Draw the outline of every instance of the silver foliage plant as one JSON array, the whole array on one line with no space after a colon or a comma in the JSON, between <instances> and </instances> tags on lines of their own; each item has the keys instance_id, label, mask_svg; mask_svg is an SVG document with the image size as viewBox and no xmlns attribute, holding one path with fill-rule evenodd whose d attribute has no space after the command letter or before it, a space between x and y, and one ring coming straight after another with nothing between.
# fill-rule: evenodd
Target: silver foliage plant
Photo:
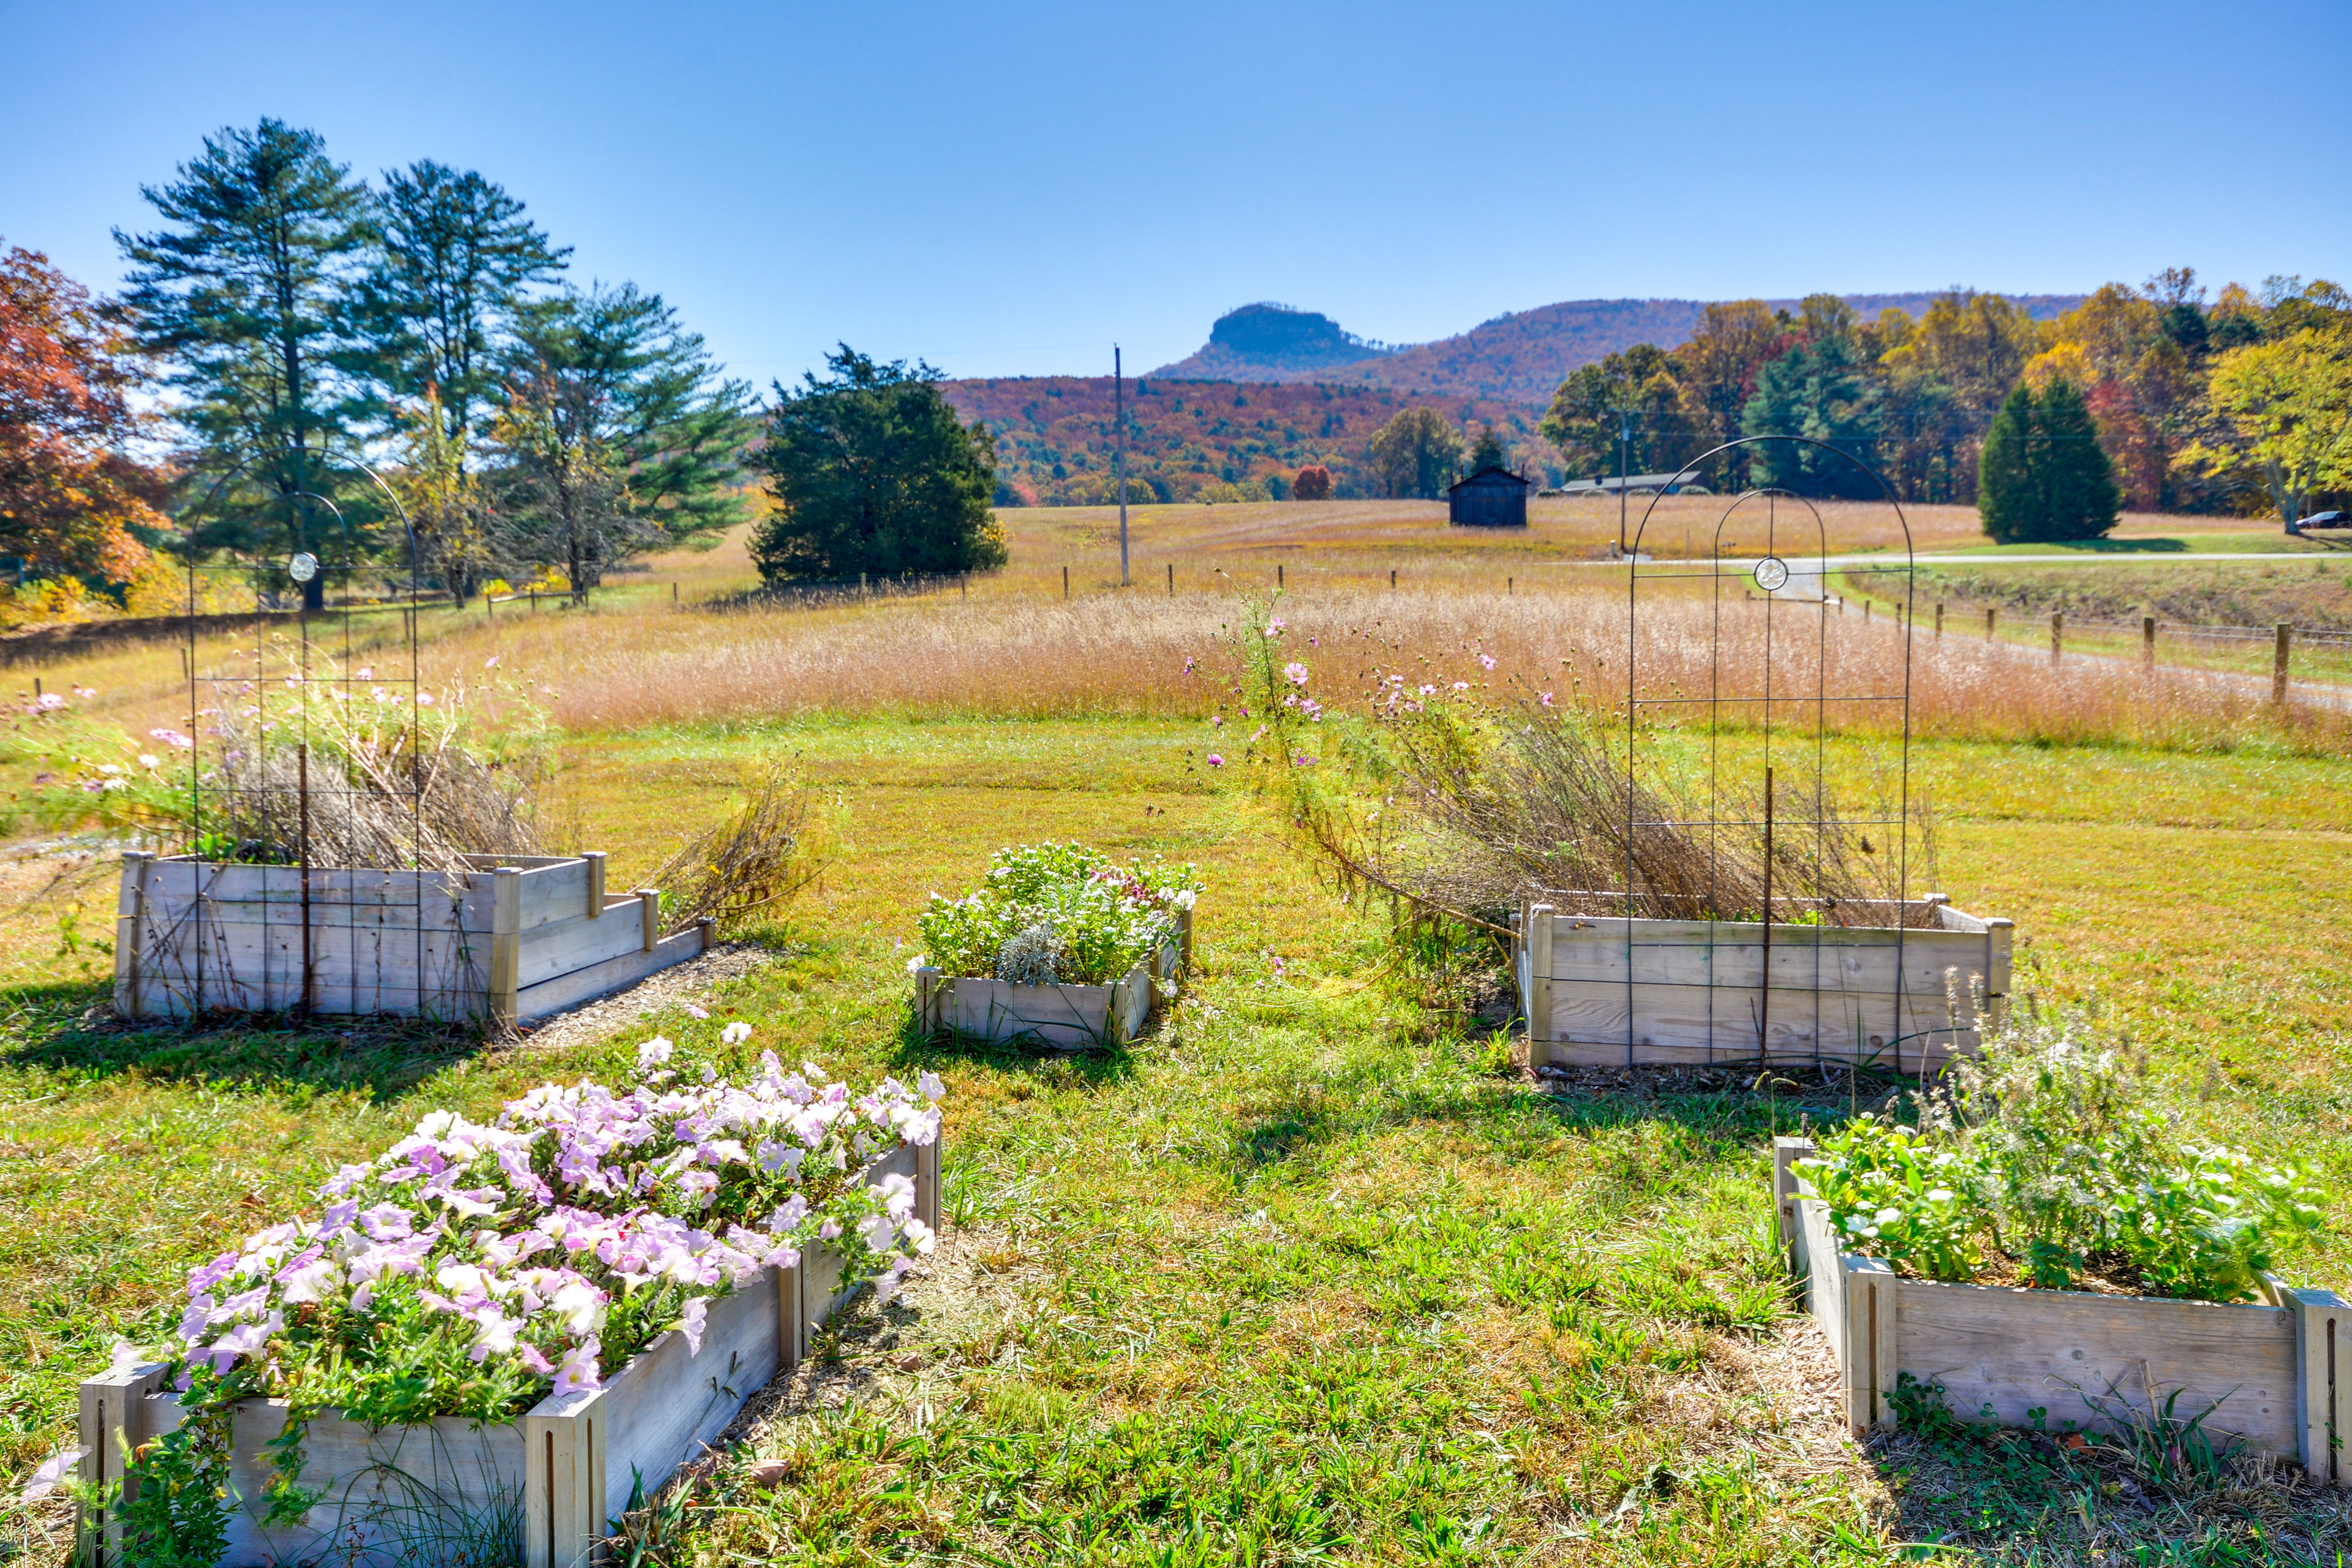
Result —
<instances>
[{"instance_id":1,"label":"silver foliage plant","mask_svg":"<svg viewBox=\"0 0 2352 1568\"><path fill-rule=\"evenodd\" d=\"M1053 921L1048 921L1029 926L1004 942L998 950L993 976L1001 982L1024 985L1056 984L1061 979L1067 955Z\"/></svg>"}]
</instances>

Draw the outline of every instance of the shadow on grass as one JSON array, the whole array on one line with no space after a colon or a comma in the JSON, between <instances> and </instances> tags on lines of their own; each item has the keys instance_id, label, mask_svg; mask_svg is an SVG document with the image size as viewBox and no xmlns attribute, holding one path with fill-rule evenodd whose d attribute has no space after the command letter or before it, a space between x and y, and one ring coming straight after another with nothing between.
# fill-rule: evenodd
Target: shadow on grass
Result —
<instances>
[{"instance_id":1,"label":"shadow on grass","mask_svg":"<svg viewBox=\"0 0 2352 1568\"><path fill-rule=\"evenodd\" d=\"M1482 1133L1500 1150L1536 1149L1562 1132L1600 1133L1647 1122L1667 1123L1709 1140L1762 1144L1776 1135L1828 1126L1882 1107L1916 1084L1886 1075L1778 1071L1761 1075L1750 1068L1640 1068L1594 1072L1577 1083L1551 1083L1514 1073L1442 1084L1423 1079L1398 1084L1378 1070L1295 1086L1269 1101L1262 1100L1234 1123L1233 1156L1243 1170L1262 1172L1336 1142L1381 1128L1413 1123L1443 1123Z\"/></svg>"},{"instance_id":2,"label":"shadow on grass","mask_svg":"<svg viewBox=\"0 0 2352 1568\"><path fill-rule=\"evenodd\" d=\"M2200 1440L2195 1432L2151 1419L2145 1426L2113 1433L2071 1431L2053 1402L2046 1429L1997 1429L1958 1418L1947 1410L1913 1408L1896 1430L1873 1434L1863 1455L1899 1503L1898 1540L1907 1543L1979 1552L1988 1563L2218 1564L2337 1562L2352 1542L2352 1492L2313 1483L2299 1465Z\"/></svg>"},{"instance_id":3,"label":"shadow on grass","mask_svg":"<svg viewBox=\"0 0 2352 1568\"><path fill-rule=\"evenodd\" d=\"M890 1062L903 1079L951 1062L985 1068L1008 1075L1050 1074L1069 1079L1072 1087L1090 1091L1133 1077L1137 1061L1130 1045L1122 1045L1071 1050L1024 1041L993 1041L961 1034L936 1035L924 1031L911 1003L901 1020Z\"/></svg>"},{"instance_id":4,"label":"shadow on grass","mask_svg":"<svg viewBox=\"0 0 2352 1568\"><path fill-rule=\"evenodd\" d=\"M134 1025L115 1019L103 1007L111 987L102 983L25 986L0 993L7 1009L0 1064L106 1077L133 1073L169 1080L208 1081L342 1090L363 1089L378 1102L396 1098L443 1067L481 1052L488 1043L479 1027L389 1017L300 1020L290 1016L219 1014L166 1026Z\"/></svg>"}]
</instances>

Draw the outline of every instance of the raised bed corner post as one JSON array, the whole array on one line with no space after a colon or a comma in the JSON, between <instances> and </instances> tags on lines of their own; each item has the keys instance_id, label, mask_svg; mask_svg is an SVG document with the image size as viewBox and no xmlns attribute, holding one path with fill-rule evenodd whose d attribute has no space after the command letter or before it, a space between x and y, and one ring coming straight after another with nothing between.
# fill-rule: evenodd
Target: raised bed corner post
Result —
<instances>
[{"instance_id":1,"label":"raised bed corner post","mask_svg":"<svg viewBox=\"0 0 2352 1568\"><path fill-rule=\"evenodd\" d=\"M525 1446L523 1568L569 1568L596 1560L607 1531L603 1516L605 1497L606 1411L603 1390L549 1396L521 1418Z\"/></svg>"},{"instance_id":2,"label":"raised bed corner post","mask_svg":"<svg viewBox=\"0 0 2352 1568\"><path fill-rule=\"evenodd\" d=\"M586 864L588 887L585 913L592 920L601 918L605 907L605 851L583 851L581 858Z\"/></svg>"},{"instance_id":3,"label":"raised bed corner post","mask_svg":"<svg viewBox=\"0 0 2352 1568\"><path fill-rule=\"evenodd\" d=\"M1553 1003L1553 930L1554 906L1544 902L1531 905L1528 911L1528 981L1527 993L1529 1066L1531 1073L1551 1065L1551 1045L1556 1027Z\"/></svg>"},{"instance_id":4,"label":"raised bed corner post","mask_svg":"<svg viewBox=\"0 0 2352 1568\"><path fill-rule=\"evenodd\" d=\"M2315 1483L2352 1489L2352 1454L2346 1446L2352 1441L2352 1305L2332 1291L2283 1288L2274 1291L2277 1300L2293 1312L2295 1327L2297 1384L2297 1428L2302 1463Z\"/></svg>"},{"instance_id":5,"label":"raised bed corner post","mask_svg":"<svg viewBox=\"0 0 2352 1568\"><path fill-rule=\"evenodd\" d=\"M77 1465L78 1479L94 1488L113 1480L121 1481L127 1497L133 1495L136 1482L125 1475L126 1460L148 1438L146 1407L149 1396L162 1390L167 1365L153 1362L117 1373L107 1373L83 1382L79 1387L78 1439L81 1453ZM82 1506L83 1522L93 1548L88 1568L113 1568L121 1562L121 1523L105 1510Z\"/></svg>"},{"instance_id":6,"label":"raised bed corner post","mask_svg":"<svg viewBox=\"0 0 2352 1568\"><path fill-rule=\"evenodd\" d=\"M145 942L147 897L151 872L157 857L152 851L132 850L123 854L125 872L119 899L115 951L115 1009L119 1016L132 1019L142 1016L142 952Z\"/></svg>"},{"instance_id":7,"label":"raised bed corner post","mask_svg":"<svg viewBox=\"0 0 2352 1568\"><path fill-rule=\"evenodd\" d=\"M1798 1238L1800 1186L1794 1163L1811 1155L1814 1147L1811 1141L1801 1137L1782 1135L1774 1137L1773 1145L1776 1234L1782 1251L1785 1266L1792 1273L1798 1270L1797 1242Z\"/></svg>"},{"instance_id":8,"label":"raised bed corner post","mask_svg":"<svg viewBox=\"0 0 2352 1568\"><path fill-rule=\"evenodd\" d=\"M487 1002L488 1021L495 1027L512 1027L518 1021L518 995L520 982L521 898L523 871L518 867L497 867L491 871L493 898L490 966Z\"/></svg>"}]
</instances>

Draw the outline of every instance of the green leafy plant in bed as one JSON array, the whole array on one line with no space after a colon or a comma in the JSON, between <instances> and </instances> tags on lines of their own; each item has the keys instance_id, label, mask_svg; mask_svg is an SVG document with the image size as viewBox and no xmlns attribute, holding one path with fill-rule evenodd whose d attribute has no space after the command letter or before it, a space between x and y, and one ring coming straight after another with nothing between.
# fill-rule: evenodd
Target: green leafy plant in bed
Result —
<instances>
[{"instance_id":1,"label":"green leafy plant in bed","mask_svg":"<svg viewBox=\"0 0 2352 1568\"><path fill-rule=\"evenodd\" d=\"M1987 1025L1980 1055L1956 1064L1949 1085L1918 1097L1916 1128L1883 1116L1862 1116L1817 1139L1815 1154L1798 1167L1822 1200L1843 1244L1928 1279L1957 1282L2024 1276L2040 1289L2070 1289L2093 1274L2152 1295L2226 1302L2252 1299L2282 1238L2318 1228L2321 1194L2294 1163L2263 1163L2241 1151L2182 1137L2180 1118L2148 1082L2144 1060L2100 1041L2087 1014L2047 1012L2029 1005Z\"/></svg>"},{"instance_id":2,"label":"green leafy plant in bed","mask_svg":"<svg viewBox=\"0 0 2352 1568\"><path fill-rule=\"evenodd\" d=\"M927 952L912 961L910 970L929 963L950 975L996 978L1018 984L1109 984L1177 936L1182 917L1202 889L1190 865L1119 864L1084 846L1049 842L999 849L980 884L960 900L933 894L919 922Z\"/></svg>"}]
</instances>

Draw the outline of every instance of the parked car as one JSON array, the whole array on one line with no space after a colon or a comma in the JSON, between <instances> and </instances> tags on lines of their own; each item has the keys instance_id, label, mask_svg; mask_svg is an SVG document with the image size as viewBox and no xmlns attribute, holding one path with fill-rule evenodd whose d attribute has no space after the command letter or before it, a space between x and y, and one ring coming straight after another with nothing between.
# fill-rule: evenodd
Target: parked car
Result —
<instances>
[{"instance_id":1,"label":"parked car","mask_svg":"<svg viewBox=\"0 0 2352 1568\"><path fill-rule=\"evenodd\" d=\"M2287 524L2285 531L2291 536L2313 530L2352 528L2352 513L2340 510L2332 510L2314 514Z\"/></svg>"}]
</instances>

